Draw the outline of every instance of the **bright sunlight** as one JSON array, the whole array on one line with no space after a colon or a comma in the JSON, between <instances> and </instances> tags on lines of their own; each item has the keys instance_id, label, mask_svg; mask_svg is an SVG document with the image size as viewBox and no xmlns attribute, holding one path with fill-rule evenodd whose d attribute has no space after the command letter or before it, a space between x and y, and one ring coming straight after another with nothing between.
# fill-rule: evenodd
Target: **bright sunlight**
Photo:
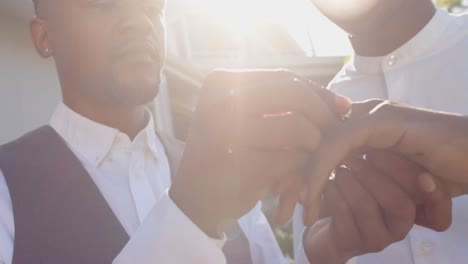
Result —
<instances>
[{"instance_id":1,"label":"bright sunlight","mask_svg":"<svg viewBox=\"0 0 468 264\"><path fill-rule=\"evenodd\" d=\"M345 33L333 24L316 10L309 0L238 0L234 1L230 0L190 0L195 2L198 10L208 15L216 17L218 22L228 31L232 34L236 35L240 38L245 37L265 23L273 23L277 24L287 31L291 37L302 50L309 56L342 56L350 53L349 45Z\"/></svg>"}]
</instances>

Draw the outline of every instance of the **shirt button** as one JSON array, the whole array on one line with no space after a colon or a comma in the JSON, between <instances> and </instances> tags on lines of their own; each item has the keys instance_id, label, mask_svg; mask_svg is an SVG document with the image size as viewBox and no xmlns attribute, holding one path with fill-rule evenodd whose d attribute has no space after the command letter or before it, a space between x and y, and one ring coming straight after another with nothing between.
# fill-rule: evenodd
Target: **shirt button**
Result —
<instances>
[{"instance_id":1,"label":"shirt button","mask_svg":"<svg viewBox=\"0 0 468 264\"><path fill-rule=\"evenodd\" d=\"M422 242L421 242L419 250L419 255L423 257L428 257L432 255L434 250L434 244L432 242L428 241L424 241Z\"/></svg>"},{"instance_id":2,"label":"shirt button","mask_svg":"<svg viewBox=\"0 0 468 264\"><path fill-rule=\"evenodd\" d=\"M135 179L138 181L140 181L142 177L142 176L141 172L137 172L135 176Z\"/></svg>"},{"instance_id":3,"label":"shirt button","mask_svg":"<svg viewBox=\"0 0 468 264\"><path fill-rule=\"evenodd\" d=\"M149 150L145 152L145 159L148 160L152 160L153 159L153 155L151 151L149 151Z\"/></svg>"},{"instance_id":4,"label":"shirt button","mask_svg":"<svg viewBox=\"0 0 468 264\"><path fill-rule=\"evenodd\" d=\"M387 61L387 65L391 67L395 65L397 61L397 59L395 55L390 55Z\"/></svg>"}]
</instances>

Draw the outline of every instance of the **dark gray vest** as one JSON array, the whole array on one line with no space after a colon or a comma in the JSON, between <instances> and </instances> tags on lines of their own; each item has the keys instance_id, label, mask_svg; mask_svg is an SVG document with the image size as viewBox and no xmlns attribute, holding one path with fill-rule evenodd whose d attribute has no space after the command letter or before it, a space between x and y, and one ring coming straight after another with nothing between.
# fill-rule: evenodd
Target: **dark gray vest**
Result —
<instances>
[{"instance_id":1,"label":"dark gray vest","mask_svg":"<svg viewBox=\"0 0 468 264\"><path fill-rule=\"evenodd\" d=\"M29 263L66 264L80 264L85 263L94 264L111 263L124 247L129 239L127 234L85 169L60 136L50 126L44 126L15 141L0 147L0 166L8 185L13 206L15 233L13 263L18 264ZM236 264L251 263L249 244L243 232L229 240L223 250L229 263ZM173 174L175 173L183 148L177 140L163 136L162 140L165 145Z\"/></svg>"}]
</instances>

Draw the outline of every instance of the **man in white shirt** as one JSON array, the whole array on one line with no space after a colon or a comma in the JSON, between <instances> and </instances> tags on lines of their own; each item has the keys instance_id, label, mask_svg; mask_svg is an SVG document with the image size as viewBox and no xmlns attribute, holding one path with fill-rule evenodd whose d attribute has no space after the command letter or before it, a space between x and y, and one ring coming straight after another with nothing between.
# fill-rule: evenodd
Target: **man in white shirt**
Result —
<instances>
[{"instance_id":1,"label":"man in white shirt","mask_svg":"<svg viewBox=\"0 0 468 264\"><path fill-rule=\"evenodd\" d=\"M36 0L37 17L31 21L31 35L38 53L45 58L54 57L63 93L63 103L59 104L48 125L0 148L0 263L226 263L225 255L230 263L285 263L270 228L257 203L279 179L289 176L305 166L309 156L320 143L320 131L338 122L337 117L305 83L288 72L219 73L213 75L207 82L183 156L181 144L154 131L152 117L144 106L158 94L159 79L165 53L164 0ZM222 233L230 226L234 227L226 242ZM223 253L223 244L230 245L232 241L241 241ZM180 166L170 166L181 158ZM238 109L239 97L243 107ZM269 100L263 100L267 92Z\"/></svg>"},{"instance_id":2,"label":"man in white shirt","mask_svg":"<svg viewBox=\"0 0 468 264\"><path fill-rule=\"evenodd\" d=\"M468 53L468 15L455 16L435 8L431 0L367 1L350 1L347 16L343 16L343 12L336 12L336 7L329 5L332 1L313 0L320 9L337 24L350 33L350 40L356 53L329 85L332 90L345 95L356 101L374 98L381 98L417 106L467 115L468 111L467 103L468 91L465 87L468 82L468 64L466 60ZM390 246L381 252L357 257L348 262L353 264L388 263L468 263L468 255L466 250L468 233L468 197L460 197L453 201L453 224L445 233L438 233L416 225L404 240ZM295 218L295 245L300 259L304 257L301 252L302 238L299 233L303 230L300 207Z\"/></svg>"}]
</instances>

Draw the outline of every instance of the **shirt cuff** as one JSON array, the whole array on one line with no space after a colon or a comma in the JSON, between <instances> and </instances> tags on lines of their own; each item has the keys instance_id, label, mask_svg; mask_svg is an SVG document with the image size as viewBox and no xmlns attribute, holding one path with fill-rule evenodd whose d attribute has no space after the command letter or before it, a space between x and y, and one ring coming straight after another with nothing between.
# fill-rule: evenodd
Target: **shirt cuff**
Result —
<instances>
[{"instance_id":1,"label":"shirt cuff","mask_svg":"<svg viewBox=\"0 0 468 264\"><path fill-rule=\"evenodd\" d=\"M227 240L227 237L225 233L223 233L223 238L219 239L212 238L210 237L211 240L216 246L217 247L222 250L222 249L224 246Z\"/></svg>"},{"instance_id":2,"label":"shirt cuff","mask_svg":"<svg viewBox=\"0 0 468 264\"><path fill-rule=\"evenodd\" d=\"M296 252L295 253L295 263L298 264L309 264L308 258L307 257L305 253L304 244L303 246L303 241L301 238L301 243Z\"/></svg>"},{"instance_id":3,"label":"shirt cuff","mask_svg":"<svg viewBox=\"0 0 468 264\"><path fill-rule=\"evenodd\" d=\"M221 248L225 245L226 237L220 240L209 237L183 213L171 199L166 191L162 196L146 219L114 261L115 264L126 263L140 263L142 264L151 263L227 263Z\"/></svg>"}]
</instances>

